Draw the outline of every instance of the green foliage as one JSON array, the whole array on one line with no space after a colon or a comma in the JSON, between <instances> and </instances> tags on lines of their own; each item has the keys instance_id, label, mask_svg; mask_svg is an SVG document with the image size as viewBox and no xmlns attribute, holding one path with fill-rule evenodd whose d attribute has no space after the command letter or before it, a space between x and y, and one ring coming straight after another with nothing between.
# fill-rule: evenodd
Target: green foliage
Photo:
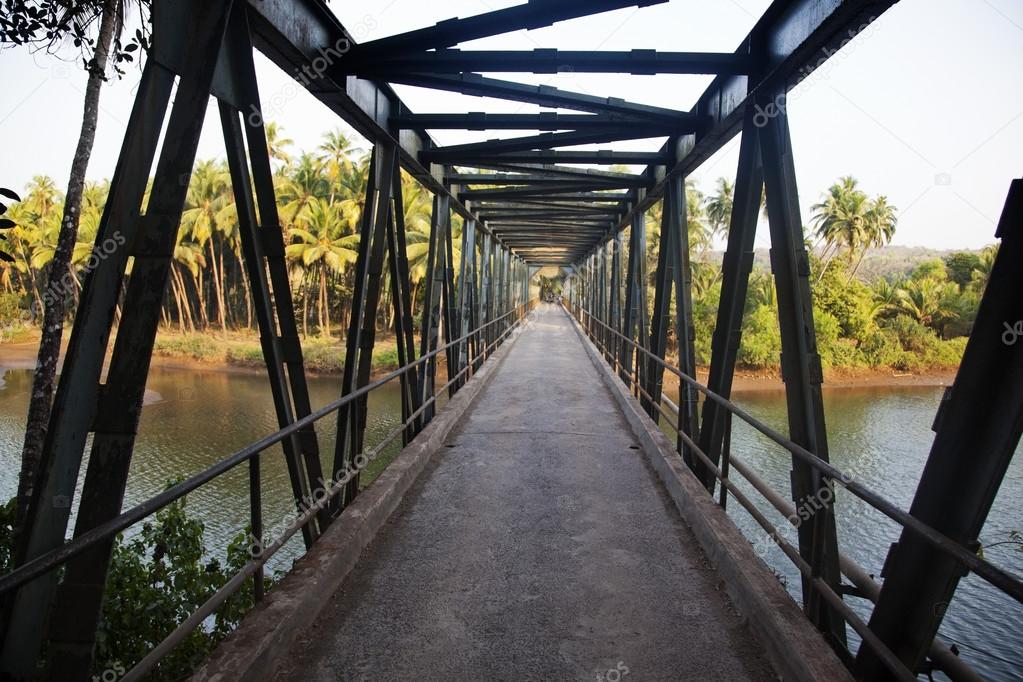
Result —
<instances>
[{"instance_id":1,"label":"green foliage","mask_svg":"<svg viewBox=\"0 0 1023 682\"><path fill-rule=\"evenodd\" d=\"M773 307L759 306L746 316L743 325L743 333L737 360L743 365L751 367L771 367L776 366L780 363L781 343L777 314Z\"/></svg>"},{"instance_id":2,"label":"green foliage","mask_svg":"<svg viewBox=\"0 0 1023 682\"><path fill-rule=\"evenodd\" d=\"M221 587L249 561L249 529L236 535L227 548L225 561L214 559L203 541L204 523L186 515L186 500L180 500L159 511L145 522L137 534L128 539L118 536L112 553L93 662L93 675L102 675L104 670L125 670L136 664ZM146 680L162 681L182 680L205 660L220 641L237 626L254 604L252 580L248 580L217 611L162 660L160 667ZM10 571L16 498L11 498L0 510L0 574ZM264 576L264 591L271 590L274 577Z\"/></svg>"},{"instance_id":3,"label":"green foliage","mask_svg":"<svg viewBox=\"0 0 1023 682\"><path fill-rule=\"evenodd\" d=\"M247 533L240 533L228 547L226 561L211 559L203 541L203 522L187 517L184 500L166 507L148 520L137 535L127 540L120 536L113 552L97 638L93 674L100 674L105 670L131 667L150 651L237 572L249 559ZM180 680L205 660L216 646L237 624L254 603L251 580L227 601L215 615L197 628L162 661L158 669L147 680ZM266 577L264 588L272 587L272 578Z\"/></svg>"},{"instance_id":4,"label":"green foliage","mask_svg":"<svg viewBox=\"0 0 1023 682\"><path fill-rule=\"evenodd\" d=\"M6 325L17 321L22 317L21 296L15 292L5 292L0 294L0 325Z\"/></svg>"},{"instance_id":5,"label":"green foliage","mask_svg":"<svg viewBox=\"0 0 1023 682\"><path fill-rule=\"evenodd\" d=\"M4 574L12 570L13 526L14 528L16 509L16 497L12 497L7 503L0 506L0 574Z\"/></svg>"},{"instance_id":6,"label":"green foliage","mask_svg":"<svg viewBox=\"0 0 1023 682\"><path fill-rule=\"evenodd\" d=\"M877 312L873 299L873 292L863 283L855 279L850 280L843 263L833 263L822 274L818 275L813 288L814 303L820 310L834 317L840 327L840 335L852 339L859 339L872 331L875 325L874 318Z\"/></svg>"},{"instance_id":7,"label":"green foliage","mask_svg":"<svg viewBox=\"0 0 1023 682\"><path fill-rule=\"evenodd\" d=\"M957 284L962 289L966 288L972 280L973 273L980 265L981 261L980 256L974 253L966 252L957 252L945 257L944 260L949 280Z\"/></svg>"}]
</instances>

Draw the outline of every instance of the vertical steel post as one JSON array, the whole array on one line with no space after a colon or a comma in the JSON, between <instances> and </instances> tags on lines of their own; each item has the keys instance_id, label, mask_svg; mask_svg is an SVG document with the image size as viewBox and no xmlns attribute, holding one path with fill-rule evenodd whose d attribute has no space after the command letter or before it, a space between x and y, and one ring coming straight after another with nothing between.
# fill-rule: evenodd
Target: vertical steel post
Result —
<instances>
[{"instance_id":1,"label":"vertical steel post","mask_svg":"<svg viewBox=\"0 0 1023 682\"><path fill-rule=\"evenodd\" d=\"M618 333L624 333L622 322L621 279L622 275L622 260L621 255L623 240L621 232L617 232L609 244L613 247L611 262L610 291L610 305L609 326ZM620 360L620 350L621 345L617 336L609 333L608 340L609 361L614 368Z\"/></svg>"},{"instance_id":2,"label":"vertical steel post","mask_svg":"<svg viewBox=\"0 0 1023 682\"><path fill-rule=\"evenodd\" d=\"M786 393L790 438L825 461L829 459L821 389L822 371L817 348L813 318L809 260L805 245L786 110L782 108L760 130L761 146L771 238L771 261L777 293L782 350L781 367ZM810 564L814 575L822 579L837 592L841 593L837 542L830 484L815 469L793 457L792 489L796 509L809 508L812 516L798 527L800 555ZM802 585L804 607L809 617L838 650L844 648L846 640L845 621L813 589L809 580L804 578ZM786 99L783 92L765 93L757 102L762 107Z\"/></svg>"},{"instance_id":3,"label":"vertical steel post","mask_svg":"<svg viewBox=\"0 0 1023 682\"><path fill-rule=\"evenodd\" d=\"M763 193L763 172L760 149L759 129L754 123L756 110L750 105L745 114L727 244L722 264L722 286L713 340L708 388L726 398L730 397L736 362L741 340L742 322L754 256L754 241ZM709 400L704 402L700 445L703 451L715 464L719 463L726 432L726 410L717 403ZM714 492L715 477L700 461L694 469L709 491Z\"/></svg>"},{"instance_id":4,"label":"vertical steel post","mask_svg":"<svg viewBox=\"0 0 1023 682\"><path fill-rule=\"evenodd\" d=\"M645 212L638 211L632 218L629 239L629 250L626 269L626 286L624 302L622 332L627 338L645 346L644 341L646 327L646 277L645 273L646 245ZM631 345L623 341L621 347L621 364L624 378L632 373L633 366L634 350ZM645 363L640 361L636 369L641 369ZM643 190L638 190L641 194L637 200L641 202Z\"/></svg>"},{"instance_id":5,"label":"vertical steel post","mask_svg":"<svg viewBox=\"0 0 1023 682\"><path fill-rule=\"evenodd\" d=\"M1023 199L1023 178L1013 181L995 234L1001 241L955 381L944 396L933 426L936 434L909 513L947 537L973 550L980 548L979 535L1023 433L1023 341L1016 332L1023 313ZM883 588L868 625L910 669L918 672L965 569L959 563L906 528L891 548L882 572ZM869 647L861 647L857 659L857 671L865 679L888 680L892 675Z\"/></svg>"},{"instance_id":6,"label":"vertical steel post","mask_svg":"<svg viewBox=\"0 0 1023 682\"><path fill-rule=\"evenodd\" d=\"M480 321L480 325L487 324L493 320L492 277L492 251L493 237L488 231L483 234L481 257L481 274ZM481 362L488 358L488 352L490 333L490 326L488 326L479 333L480 355Z\"/></svg>"},{"instance_id":7,"label":"vertical steel post","mask_svg":"<svg viewBox=\"0 0 1023 682\"><path fill-rule=\"evenodd\" d=\"M693 334L690 272L684 181L683 177L675 177L666 182L656 280L654 312L650 338L650 350L660 358L665 358L672 291L674 287L676 307L675 314L675 327L680 371L691 377L695 377L695 355L693 347ZM689 384L681 381L679 392L679 424L680 430L695 439L698 432L697 411L697 393ZM648 404L648 411L656 422L659 414L656 404L660 399L663 383L664 367L651 359L647 364L647 390L653 402ZM690 467L695 458L679 437L677 447Z\"/></svg>"},{"instance_id":8,"label":"vertical steel post","mask_svg":"<svg viewBox=\"0 0 1023 682\"><path fill-rule=\"evenodd\" d=\"M351 311L342 379L341 396L347 395L368 383L374 344L387 226L391 210L391 191L397 163L397 148L391 141L382 140L375 143L371 156L366 196L361 221L359 251L356 259ZM334 460L333 465L334 478L348 477L346 492L332 507L335 512L339 511L358 494L359 467L354 465L363 447L366 422L366 401L364 396L338 409Z\"/></svg>"},{"instance_id":9,"label":"vertical steel post","mask_svg":"<svg viewBox=\"0 0 1023 682\"><path fill-rule=\"evenodd\" d=\"M392 207L387 236L392 295L399 366L406 366L416 358L414 323L412 315L413 302L411 295L410 269L408 260L405 227L403 194L400 165L394 168ZM413 367L401 375L402 405L402 421L406 423L421 404L417 370ZM421 420L417 417L403 434L403 444L410 442L421 428Z\"/></svg>"},{"instance_id":10,"label":"vertical steel post","mask_svg":"<svg viewBox=\"0 0 1023 682\"><path fill-rule=\"evenodd\" d=\"M458 337L464 337L470 332L471 312L474 304L473 295L473 284L475 264L475 244L476 220L466 220L463 227L458 283L458 315ZM468 339L464 339L458 344L457 353L457 372L467 367L469 351ZM460 380L459 385L465 382Z\"/></svg>"},{"instance_id":11,"label":"vertical steel post","mask_svg":"<svg viewBox=\"0 0 1023 682\"><path fill-rule=\"evenodd\" d=\"M450 215L449 200L447 196L438 194L434 196L427 264L425 279L426 285L421 329L420 358L439 347L439 335L441 320L441 309L446 267L446 235L450 228ZM437 357L433 356L419 367L419 382L422 406L434 395ZM435 412L433 404L424 410L424 425L432 419Z\"/></svg>"},{"instance_id":12,"label":"vertical steel post","mask_svg":"<svg viewBox=\"0 0 1023 682\"><path fill-rule=\"evenodd\" d=\"M458 326L456 320L456 294L454 278L453 231L449 218L448 226L442 235L443 241L444 259L442 297L442 324L443 340L445 344L449 344L456 338ZM449 345L445 351L446 368L449 379L458 373L459 349L453 345ZM448 387L448 397L453 396L457 389L457 385L453 384Z\"/></svg>"}]
</instances>

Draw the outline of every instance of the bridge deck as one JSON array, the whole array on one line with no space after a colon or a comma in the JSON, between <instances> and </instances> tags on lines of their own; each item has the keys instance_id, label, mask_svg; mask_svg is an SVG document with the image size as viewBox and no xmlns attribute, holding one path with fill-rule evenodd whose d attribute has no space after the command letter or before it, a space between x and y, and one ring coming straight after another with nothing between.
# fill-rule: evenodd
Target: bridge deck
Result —
<instances>
[{"instance_id":1,"label":"bridge deck","mask_svg":"<svg viewBox=\"0 0 1023 682\"><path fill-rule=\"evenodd\" d=\"M634 680L765 680L775 676L764 654L718 586L719 580L642 455L625 420L587 356L564 311L542 305L535 322L519 337L471 412L437 454L318 621L296 647L278 679L431 679L617 679L626 667Z\"/></svg>"}]
</instances>

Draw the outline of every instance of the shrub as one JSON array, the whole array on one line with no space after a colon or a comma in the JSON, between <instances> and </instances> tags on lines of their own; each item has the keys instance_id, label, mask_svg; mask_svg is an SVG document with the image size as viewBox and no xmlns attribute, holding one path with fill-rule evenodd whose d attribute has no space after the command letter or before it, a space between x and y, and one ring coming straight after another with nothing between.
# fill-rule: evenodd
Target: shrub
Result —
<instances>
[{"instance_id":1,"label":"shrub","mask_svg":"<svg viewBox=\"0 0 1023 682\"><path fill-rule=\"evenodd\" d=\"M8 292L6 293L0 293L0 325L6 325L21 320L22 315L21 300L20 295L14 292Z\"/></svg>"},{"instance_id":2,"label":"shrub","mask_svg":"<svg viewBox=\"0 0 1023 682\"><path fill-rule=\"evenodd\" d=\"M776 313L773 308L766 306L759 306L746 316L738 357L738 361L744 365L752 367L764 367L777 366L780 361L781 344L779 327Z\"/></svg>"},{"instance_id":3,"label":"shrub","mask_svg":"<svg viewBox=\"0 0 1023 682\"><path fill-rule=\"evenodd\" d=\"M909 316L900 314L886 323L885 327L896 334L904 350L918 354L924 354L937 338L935 333L929 328Z\"/></svg>"},{"instance_id":4,"label":"shrub","mask_svg":"<svg viewBox=\"0 0 1023 682\"><path fill-rule=\"evenodd\" d=\"M876 328L860 341L860 350L867 365L874 367L898 367L903 362L906 352L903 348L898 335L890 329Z\"/></svg>"}]
</instances>

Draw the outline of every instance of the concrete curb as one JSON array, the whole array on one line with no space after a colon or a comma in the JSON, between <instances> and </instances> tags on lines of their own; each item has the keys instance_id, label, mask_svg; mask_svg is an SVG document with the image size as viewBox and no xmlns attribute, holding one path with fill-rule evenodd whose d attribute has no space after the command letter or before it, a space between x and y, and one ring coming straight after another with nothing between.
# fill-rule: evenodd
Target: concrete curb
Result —
<instances>
[{"instance_id":1,"label":"concrete curb","mask_svg":"<svg viewBox=\"0 0 1023 682\"><path fill-rule=\"evenodd\" d=\"M684 463L667 437L649 418L621 380L610 368L574 319L569 315L587 353L622 410L650 463L660 478L685 522L695 535L705 553L718 572L731 599L763 647L778 675L784 680L841 682L853 680L849 672L759 556L755 554L751 545Z\"/></svg>"},{"instance_id":2,"label":"concrete curb","mask_svg":"<svg viewBox=\"0 0 1023 682\"><path fill-rule=\"evenodd\" d=\"M194 682L218 682L264 680L272 679L281 656L287 652L298 635L313 623L357 563L363 549L373 540L437 450L473 404L502 363L521 333L519 328L496 350L490 361L460 389L413 442L406 446L367 489L363 491L319 539L310 551L297 560L293 568L259 605L247 614L237 629L220 644L208 660L190 679Z\"/></svg>"}]
</instances>

